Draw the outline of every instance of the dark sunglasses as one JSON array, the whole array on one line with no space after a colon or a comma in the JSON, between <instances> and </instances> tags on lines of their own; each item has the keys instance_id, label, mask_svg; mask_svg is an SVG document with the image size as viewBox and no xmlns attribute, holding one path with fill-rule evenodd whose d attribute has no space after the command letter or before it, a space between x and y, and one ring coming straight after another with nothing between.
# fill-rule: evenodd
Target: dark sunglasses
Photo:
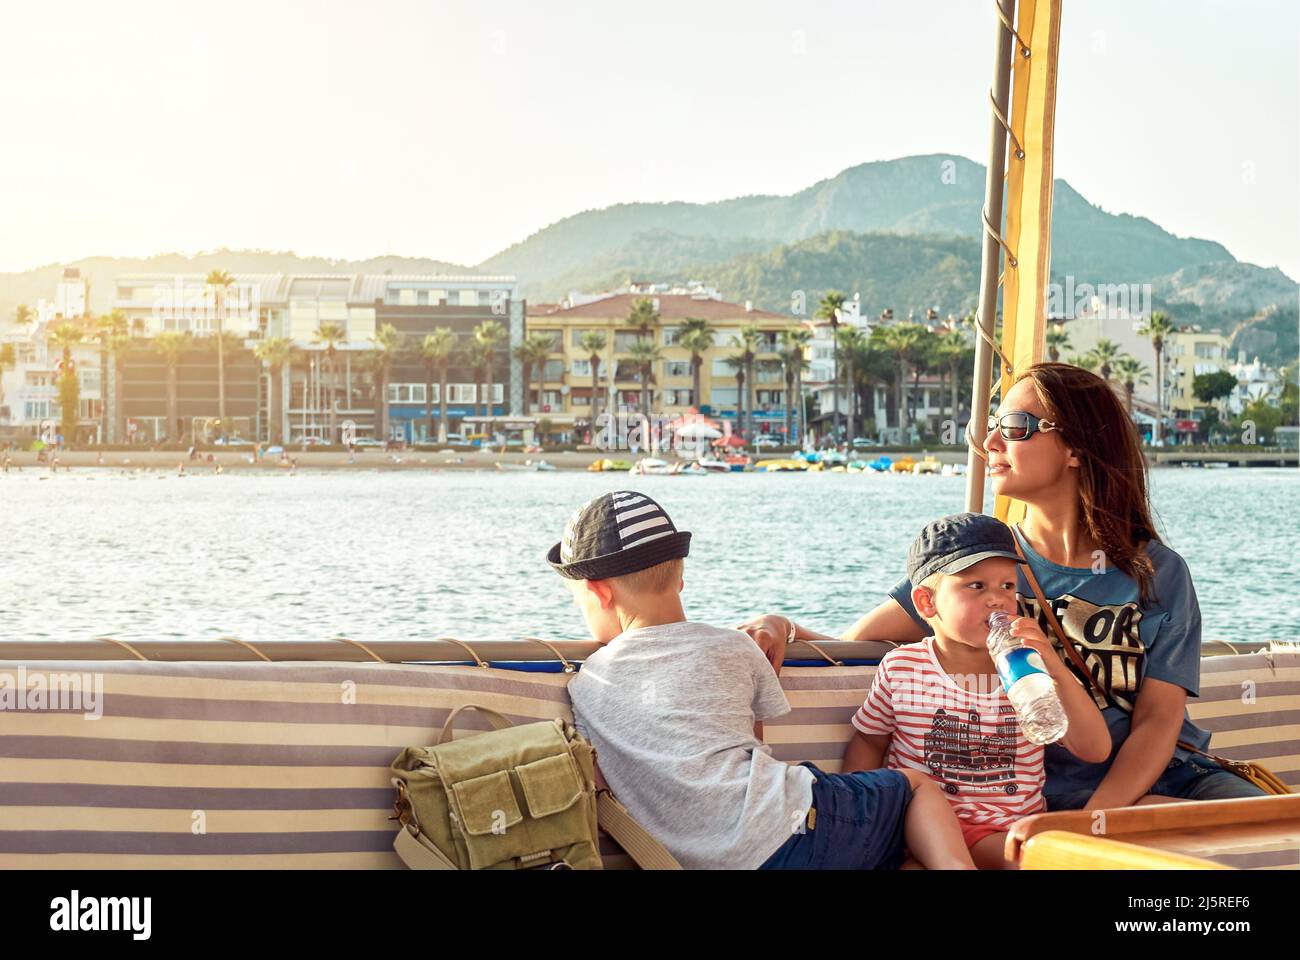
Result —
<instances>
[{"instance_id":1,"label":"dark sunglasses","mask_svg":"<svg viewBox=\"0 0 1300 960\"><path fill-rule=\"evenodd\" d=\"M999 417L989 415L987 429L989 433L996 429L1004 440L1013 441L1027 440L1036 432L1049 432L1058 428L1054 421L1044 420L1026 412L1014 411L1003 414Z\"/></svg>"}]
</instances>

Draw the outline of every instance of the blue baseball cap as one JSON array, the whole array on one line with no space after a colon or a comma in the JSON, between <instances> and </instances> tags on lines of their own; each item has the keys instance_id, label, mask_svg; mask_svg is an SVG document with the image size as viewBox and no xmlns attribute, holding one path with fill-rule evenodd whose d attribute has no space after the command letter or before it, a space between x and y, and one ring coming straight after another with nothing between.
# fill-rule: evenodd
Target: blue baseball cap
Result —
<instances>
[{"instance_id":1,"label":"blue baseball cap","mask_svg":"<svg viewBox=\"0 0 1300 960\"><path fill-rule=\"evenodd\" d=\"M935 520L927 525L909 548L907 574L914 587L936 572L954 574L990 557L1003 557L1024 563L1017 551L1013 533L1006 524L994 517L982 513L967 512Z\"/></svg>"}]
</instances>

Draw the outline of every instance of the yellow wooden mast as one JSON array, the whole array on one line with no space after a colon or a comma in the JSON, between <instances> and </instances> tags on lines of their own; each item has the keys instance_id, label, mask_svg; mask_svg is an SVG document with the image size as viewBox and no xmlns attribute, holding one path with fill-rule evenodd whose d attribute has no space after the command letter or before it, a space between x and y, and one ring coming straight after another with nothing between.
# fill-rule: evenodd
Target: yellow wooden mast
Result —
<instances>
[{"instance_id":1,"label":"yellow wooden mast","mask_svg":"<svg viewBox=\"0 0 1300 960\"><path fill-rule=\"evenodd\" d=\"M1001 0L994 5L998 16L998 59L992 91L993 134L984 215L984 259L971 422L967 437L972 446L983 439L991 392L1005 394L1017 372L1043 359L1045 348L1045 303L1050 274L1050 237L1053 190L1053 139L1062 0ZM968 458L967 511L983 510L985 463L974 448ZM998 495L994 513L1009 524L1024 517L1024 504ZM994 344L997 292L1002 289L1002 343ZM995 351L1002 359L1000 383L990 384ZM1006 196L1004 233L998 230L1002 217L1003 176Z\"/></svg>"}]
</instances>

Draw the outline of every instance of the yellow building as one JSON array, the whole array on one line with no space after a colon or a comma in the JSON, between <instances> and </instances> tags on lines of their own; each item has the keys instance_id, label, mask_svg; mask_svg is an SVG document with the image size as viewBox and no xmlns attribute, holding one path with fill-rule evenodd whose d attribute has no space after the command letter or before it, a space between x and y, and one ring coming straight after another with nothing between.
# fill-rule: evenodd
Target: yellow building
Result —
<instances>
[{"instance_id":1,"label":"yellow building","mask_svg":"<svg viewBox=\"0 0 1300 960\"><path fill-rule=\"evenodd\" d=\"M1164 407L1167 415L1186 415L1196 408L1204 405L1193 393L1194 376L1229 369L1228 349L1230 340L1222 334L1214 331L1203 331L1197 326L1184 326L1170 336L1164 345L1165 385Z\"/></svg>"},{"instance_id":2,"label":"yellow building","mask_svg":"<svg viewBox=\"0 0 1300 960\"><path fill-rule=\"evenodd\" d=\"M791 317L700 295L632 292L614 295L577 305L528 304L526 331L554 336L555 350L542 372L542 390L538 398L536 371L526 392L530 401L527 413L550 418L557 426L580 422L590 417L593 384L589 354L579 346L584 334L593 330L605 334L606 344L599 368L602 411L640 410L641 386L630 352L640 333L626 323L634 302L643 297L655 302L660 321L653 335L664 356L655 366L652 385L652 413L681 414L693 407L710 416L735 423L738 389L735 371L725 360L742 352L733 343L743 326L756 325L765 336L756 358L754 382L745 386L753 401L756 431L780 433L784 426L786 400L783 374L776 366L780 332L796 324ZM682 322L689 318L705 319L714 331L714 346L702 358L700 397L695 398L689 352L676 343Z\"/></svg>"}]
</instances>

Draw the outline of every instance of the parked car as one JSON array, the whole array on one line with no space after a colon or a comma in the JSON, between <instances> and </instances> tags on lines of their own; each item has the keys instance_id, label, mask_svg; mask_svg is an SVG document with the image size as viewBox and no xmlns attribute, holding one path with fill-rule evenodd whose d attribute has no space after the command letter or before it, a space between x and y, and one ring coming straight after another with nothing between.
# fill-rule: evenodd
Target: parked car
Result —
<instances>
[{"instance_id":1,"label":"parked car","mask_svg":"<svg viewBox=\"0 0 1300 960\"><path fill-rule=\"evenodd\" d=\"M773 448L785 445L785 440L780 436L772 434L761 434L756 436L753 442L754 449Z\"/></svg>"},{"instance_id":2,"label":"parked car","mask_svg":"<svg viewBox=\"0 0 1300 960\"><path fill-rule=\"evenodd\" d=\"M460 433L448 433L446 436L446 442L449 444L466 444L468 441L465 435Z\"/></svg>"},{"instance_id":3,"label":"parked car","mask_svg":"<svg viewBox=\"0 0 1300 960\"><path fill-rule=\"evenodd\" d=\"M359 448L372 447L384 447L384 442L375 438L369 437L364 438L360 438L354 441L354 445Z\"/></svg>"},{"instance_id":4,"label":"parked car","mask_svg":"<svg viewBox=\"0 0 1300 960\"><path fill-rule=\"evenodd\" d=\"M858 437L853 439L852 444L852 448L856 450L865 449L881 445L874 439L863 437Z\"/></svg>"}]
</instances>

